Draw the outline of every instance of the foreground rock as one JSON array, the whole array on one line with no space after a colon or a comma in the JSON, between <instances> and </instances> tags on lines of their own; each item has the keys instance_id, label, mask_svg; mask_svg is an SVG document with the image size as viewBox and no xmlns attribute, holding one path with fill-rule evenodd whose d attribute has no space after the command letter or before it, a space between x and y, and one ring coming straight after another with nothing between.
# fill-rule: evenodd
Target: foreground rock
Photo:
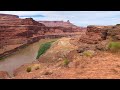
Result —
<instances>
[{"instance_id":1,"label":"foreground rock","mask_svg":"<svg viewBox=\"0 0 120 90\"><path fill-rule=\"evenodd\" d=\"M6 79L10 78L9 74L5 71L0 71L0 79Z\"/></svg>"}]
</instances>

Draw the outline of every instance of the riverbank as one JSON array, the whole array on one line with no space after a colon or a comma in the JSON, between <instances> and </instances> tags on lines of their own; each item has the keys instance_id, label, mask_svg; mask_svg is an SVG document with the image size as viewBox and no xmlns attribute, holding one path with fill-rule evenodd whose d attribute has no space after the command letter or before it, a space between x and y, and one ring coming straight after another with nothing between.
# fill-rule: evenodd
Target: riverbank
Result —
<instances>
[{"instance_id":1,"label":"riverbank","mask_svg":"<svg viewBox=\"0 0 120 90\"><path fill-rule=\"evenodd\" d=\"M33 63L31 62L36 61L36 57L38 53L39 48L42 43L48 42L56 39L43 39L39 40L39 41L29 45L29 46L22 48L18 51L14 52L15 53L7 57L0 61L0 71L6 71L11 75L9 76L13 76L13 71L17 68L24 64L29 63Z\"/></svg>"}]
</instances>

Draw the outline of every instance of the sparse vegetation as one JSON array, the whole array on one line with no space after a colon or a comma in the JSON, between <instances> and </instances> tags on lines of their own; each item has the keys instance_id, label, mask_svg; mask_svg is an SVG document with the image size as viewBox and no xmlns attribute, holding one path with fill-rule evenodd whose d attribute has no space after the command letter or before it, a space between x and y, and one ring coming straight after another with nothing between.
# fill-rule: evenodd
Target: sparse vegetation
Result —
<instances>
[{"instance_id":1,"label":"sparse vegetation","mask_svg":"<svg viewBox=\"0 0 120 90\"><path fill-rule=\"evenodd\" d=\"M32 68L30 67L28 67L26 71L29 72L31 72Z\"/></svg>"},{"instance_id":2,"label":"sparse vegetation","mask_svg":"<svg viewBox=\"0 0 120 90\"><path fill-rule=\"evenodd\" d=\"M84 56L91 57L93 56L94 52L87 50L88 51L84 51L83 54Z\"/></svg>"},{"instance_id":3,"label":"sparse vegetation","mask_svg":"<svg viewBox=\"0 0 120 90\"><path fill-rule=\"evenodd\" d=\"M110 42L108 45L108 50L113 51L111 52L116 52L120 51L120 42Z\"/></svg>"},{"instance_id":4,"label":"sparse vegetation","mask_svg":"<svg viewBox=\"0 0 120 90\"><path fill-rule=\"evenodd\" d=\"M51 44L56 40L49 42L48 42L41 44L40 48L39 48L37 57L35 58L37 59L48 50L51 46Z\"/></svg>"},{"instance_id":5,"label":"sparse vegetation","mask_svg":"<svg viewBox=\"0 0 120 90\"><path fill-rule=\"evenodd\" d=\"M69 60L65 58L63 62L63 65L66 66L69 64Z\"/></svg>"}]
</instances>

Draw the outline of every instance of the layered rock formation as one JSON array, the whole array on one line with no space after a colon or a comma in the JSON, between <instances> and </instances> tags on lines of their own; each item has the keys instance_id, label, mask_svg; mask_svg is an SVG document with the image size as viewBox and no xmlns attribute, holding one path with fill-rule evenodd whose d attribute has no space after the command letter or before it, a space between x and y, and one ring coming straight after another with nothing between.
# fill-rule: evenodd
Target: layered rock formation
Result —
<instances>
[{"instance_id":1,"label":"layered rock formation","mask_svg":"<svg viewBox=\"0 0 120 90\"><path fill-rule=\"evenodd\" d=\"M115 40L120 40L120 25L118 24L114 26L109 29L107 33L108 34L108 38L111 38Z\"/></svg>"},{"instance_id":2,"label":"layered rock formation","mask_svg":"<svg viewBox=\"0 0 120 90\"><path fill-rule=\"evenodd\" d=\"M110 32L113 31L114 33L113 28L113 27L117 27L115 26L99 26L89 25L91 26L87 26L86 36L85 34L80 40L82 42L84 42L90 44L95 44L99 43L99 41L105 40L110 36L111 36ZM117 34L116 33L116 35L117 35Z\"/></svg>"},{"instance_id":3,"label":"layered rock formation","mask_svg":"<svg viewBox=\"0 0 120 90\"><path fill-rule=\"evenodd\" d=\"M77 27L71 23L70 23L69 19L67 22L61 21L39 21L39 23L43 23L45 25L49 27Z\"/></svg>"},{"instance_id":4,"label":"layered rock formation","mask_svg":"<svg viewBox=\"0 0 120 90\"><path fill-rule=\"evenodd\" d=\"M4 54L2 54L11 50L15 51L14 50L14 49L17 50L17 49L14 48L16 48L28 43L30 42L28 41L32 40L30 39L39 35L44 35L46 28L46 26L45 25L40 23L36 21L31 18L21 19L17 16L15 15L8 15L0 14L0 58L3 57Z\"/></svg>"},{"instance_id":5,"label":"layered rock formation","mask_svg":"<svg viewBox=\"0 0 120 90\"><path fill-rule=\"evenodd\" d=\"M79 44L80 46L78 50L78 52L81 52L85 50L105 50L107 49L106 46L107 45L109 41L114 40L112 41L118 40L116 41L120 40L120 28L119 30L120 26L119 25L111 26L97 26L91 25L87 27L87 29L86 34L81 36L79 40Z\"/></svg>"},{"instance_id":6,"label":"layered rock formation","mask_svg":"<svg viewBox=\"0 0 120 90\"><path fill-rule=\"evenodd\" d=\"M81 32L86 30L86 28L80 27L77 26L73 24L68 20L67 22L61 21L39 21L39 23L42 23L46 26L50 28L48 29L52 32L57 32L61 33L66 32Z\"/></svg>"},{"instance_id":7,"label":"layered rock formation","mask_svg":"<svg viewBox=\"0 0 120 90\"><path fill-rule=\"evenodd\" d=\"M1 14L0 15L0 57L3 57L4 54L2 53L6 52L7 53L18 49L18 47L23 47L26 43L26 45L39 40L42 38L51 37L51 38L66 36L68 35L71 36L75 34L75 35L81 33L81 31L82 29L74 25L69 22L62 22L62 26L61 24L58 20L58 23L57 21L54 23L52 23L53 26L50 25L50 26L45 23L47 22L43 23L41 21L41 23L34 20L32 18L20 19L19 16L15 15ZM57 22L57 28L56 26L56 22ZM74 32L78 32L79 33L74 33ZM48 23L50 23L49 20ZM48 35L50 34L51 36ZM59 36L56 36L57 35Z\"/></svg>"}]
</instances>

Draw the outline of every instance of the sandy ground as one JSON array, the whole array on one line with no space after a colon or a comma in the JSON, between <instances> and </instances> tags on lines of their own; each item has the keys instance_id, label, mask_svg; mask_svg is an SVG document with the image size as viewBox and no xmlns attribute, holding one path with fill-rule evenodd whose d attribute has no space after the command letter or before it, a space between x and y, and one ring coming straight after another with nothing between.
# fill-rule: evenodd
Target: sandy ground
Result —
<instances>
[{"instance_id":1,"label":"sandy ground","mask_svg":"<svg viewBox=\"0 0 120 90\"><path fill-rule=\"evenodd\" d=\"M77 63L79 63L78 65L74 65L71 67L56 67L55 65L51 66L46 69L42 69L33 71L29 73L23 73L16 76L14 77L17 79L23 79L25 78L30 79L34 78L41 79L120 79L120 56L116 55L106 52L101 53L101 51L98 55L92 58L84 57L80 58L82 57L76 57L79 59L76 59ZM51 72L53 73L49 75L47 75L41 74L46 71Z\"/></svg>"}]
</instances>

